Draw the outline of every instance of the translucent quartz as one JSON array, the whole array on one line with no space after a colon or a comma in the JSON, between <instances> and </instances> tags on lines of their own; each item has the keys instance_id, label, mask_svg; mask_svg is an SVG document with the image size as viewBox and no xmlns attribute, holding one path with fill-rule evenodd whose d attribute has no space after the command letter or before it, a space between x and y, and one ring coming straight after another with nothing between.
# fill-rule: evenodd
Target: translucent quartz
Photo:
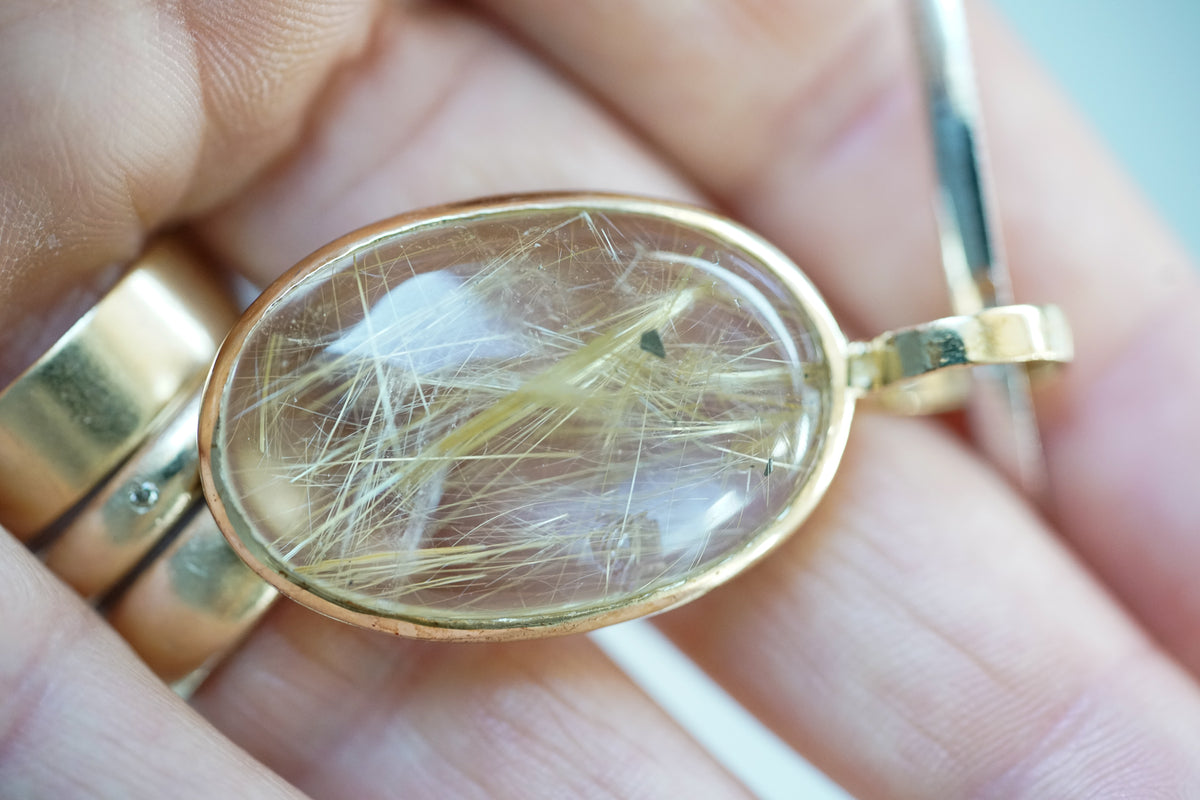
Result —
<instances>
[{"instance_id":1,"label":"translucent quartz","mask_svg":"<svg viewBox=\"0 0 1200 800\"><path fill-rule=\"evenodd\" d=\"M213 471L234 527L271 570L344 607L446 627L494 627L600 613L700 577L748 547L789 505L812 471L827 427L829 393L824 356L804 310L772 269L713 235L652 214L565 208L513 211L427 225L376 239L316 270L277 300L246 338L223 397Z\"/></svg>"}]
</instances>

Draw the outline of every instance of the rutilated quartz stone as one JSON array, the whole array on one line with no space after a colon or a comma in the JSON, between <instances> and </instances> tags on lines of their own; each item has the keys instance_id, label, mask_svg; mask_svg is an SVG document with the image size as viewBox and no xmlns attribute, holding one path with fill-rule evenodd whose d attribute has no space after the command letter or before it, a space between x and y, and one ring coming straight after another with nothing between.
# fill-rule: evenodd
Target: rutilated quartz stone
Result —
<instances>
[{"instance_id":1,"label":"rutilated quartz stone","mask_svg":"<svg viewBox=\"0 0 1200 800\"><path fill-rule=\"evenodd\" d=\"M716 235L653 214L581 207L517 210L414 227L375 239L317 269L276 300L244 340L221 401L213 471L236 533L268 567L338 606L440 627L486 628L600 613L688 582L756 544L756 537L786 510L812 471L826 435L829 399L826 359L804 309L773 270Z\"/></svg>"}]
</instances>

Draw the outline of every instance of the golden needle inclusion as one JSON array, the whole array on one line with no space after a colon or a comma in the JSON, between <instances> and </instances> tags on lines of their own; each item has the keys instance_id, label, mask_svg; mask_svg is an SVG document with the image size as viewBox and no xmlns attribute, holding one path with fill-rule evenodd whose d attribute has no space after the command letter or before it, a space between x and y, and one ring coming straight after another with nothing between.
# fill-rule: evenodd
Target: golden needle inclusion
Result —
<instances>
[{"instance_id":1,"label":"golden needle inclusion","mask_svg":"<svg viewBox=\"0 0 1200 800\"><path fill-rule=\"evenodd\" d=\"M712 233L647 213L567 207L521 209L414 227L369 241L314 271L274 302L245 340L222 399L213 471L234 528L269 567L339 606L449 627L519 625L553 615L591 615L692 579L755 544L755 536L786 511L813 468L827 427L828 371L810 321L780 278L760 262Z\"/></svg>"}]
</instances>

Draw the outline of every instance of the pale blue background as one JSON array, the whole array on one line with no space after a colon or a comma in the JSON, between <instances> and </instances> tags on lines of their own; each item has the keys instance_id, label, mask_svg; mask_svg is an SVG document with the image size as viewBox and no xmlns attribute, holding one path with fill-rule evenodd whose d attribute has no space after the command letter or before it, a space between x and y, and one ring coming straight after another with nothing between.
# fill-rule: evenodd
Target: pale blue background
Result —
<instances>
[{"instance_id":1,"label":"pale blue background","mask_svg":"<svg viewBox=\"0 0 1200 800\"><path fill-rule=\"evenodd\" d=\"M1200 203L1196 198L1200 179L1200 89L1195 85L1200 79L1200 0L994 0L1096 127L1138 183L1195 254L1200 254ZM846 800L848 795L794 755L714 687L646 623L641 621L598 632L594 638L632 675L758 795L771 800Z\"/></svg>"},{"instance_id":2,"label":"pale blue background","mask_svg":"<svg viewBox=\"0 0 1200 800\"><path fill-rule=\"evenodd\" d=\"M994 0L1018 30L1046 63L1189 247L1194 258L1200 255L1200 89L1200 0Z\"/></svg>"}]
</instances>

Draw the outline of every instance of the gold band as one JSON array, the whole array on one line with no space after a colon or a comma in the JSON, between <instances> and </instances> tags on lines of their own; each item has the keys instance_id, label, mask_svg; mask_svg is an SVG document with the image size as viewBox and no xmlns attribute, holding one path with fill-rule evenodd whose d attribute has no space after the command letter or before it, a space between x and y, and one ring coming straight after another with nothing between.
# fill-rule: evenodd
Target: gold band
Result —
<instances>
[{"instance_id":1,"label":"gold band","mask_svg":"<svg viewBox=\"0 0 1200 800\"><path fill-rule=\"evenodd\" d=\"M115 288L0 396L0 524L27 540L71 511L42 554L48 567L87 598L100 597L126 581L116 596L105 601L106 616L154 671L169 682L183 678L235 643L269 605L276 592L244 566L230 550L200 498L196 433L200 389L221 340L237 316L234 305L220 284L181 243L165 240L150 248ZM190 513L194 514L165 548L160 544ZM156 544L163 550L132 574Z\"/></svg>"},{"instance_id":2,"label":"gold band","mask_svg":"<svg viewBox=\"0 0 1200 800\"><path fill-rule=\"evenodd\" d=\"M200 397L198 388L166 409L164 424L151 434L147 441L86 503L44 551L43 558L48 567L84 597L98 597L112 589L184 515L200 496L196 434Z\"/></svg>"},{"instance_id":3,"label":"gold band","mask_svg":"<svg viewBox=\"0 0 1200 800\"><path fill-rule=\"evenodd\" d=\"M48 352L0 394L0 523L20 539L28 540L68 511L139 445L159 415L188 385L194 385L207 371L218 346L235 317L234 309L216 282L181 245L167 241L149 248L132 271Z\"/></svg>"},{"instance_id":4,"label":"gold band","mask_svg":"<svg viewBox=\"0 0 1200 800\"><path fill-rule=\"evenodd\" d=\"M147 566L106 610L108 620L158 676L171 683L184 679L195 671L207 667L242 638L273 602L277 593L233 553L206 506L201 505L172 543Z\"/></svg>"}]
</instances>

